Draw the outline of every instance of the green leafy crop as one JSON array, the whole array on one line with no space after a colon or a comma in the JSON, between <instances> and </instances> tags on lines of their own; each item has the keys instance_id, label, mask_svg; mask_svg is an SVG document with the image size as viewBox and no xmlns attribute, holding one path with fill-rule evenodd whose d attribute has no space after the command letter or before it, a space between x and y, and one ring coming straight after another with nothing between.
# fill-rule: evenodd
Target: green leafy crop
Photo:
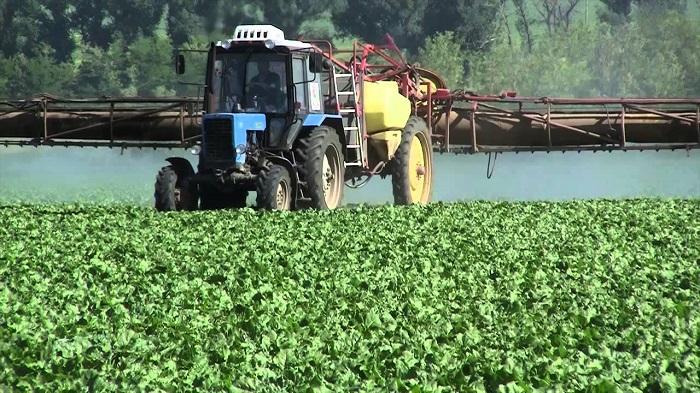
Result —
<instances>
[{"instance_id":1,"label":"green leafy crop","mask_svg":"<svg viewBox=\"0 0 700 393\"><path fill-rule=\"evenodd\" d=\"M0 391L199 391L226 392L244 391L577 392L700 392L700 201L635 200L555 203L506 203L484 202L404 208L388 207L345 209L332 212L260 213L251 210L160 214L145 208L118 206L47 206L9 205L0 208Z\"/></svg>"}]
</instances>

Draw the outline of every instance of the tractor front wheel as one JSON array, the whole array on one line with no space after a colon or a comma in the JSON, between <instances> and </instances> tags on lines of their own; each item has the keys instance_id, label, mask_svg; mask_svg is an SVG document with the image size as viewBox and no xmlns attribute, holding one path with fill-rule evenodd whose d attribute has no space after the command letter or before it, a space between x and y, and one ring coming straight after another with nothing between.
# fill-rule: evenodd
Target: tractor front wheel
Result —
<instances>
[{"instance_id":1,"label":"tractor front wheel","mask_svg":"<svg viewBox=\"0 0 700 393\"><path fill-rule=\"evenodd\" d=\"M338 135L334 129L324 126L314 128L311 132L299 139L296 145L295 152L298 161L300 182L301 180L305 194L311 201L309 207L313 209L334 209L341 205L344 188L345 165L342 147Z\"/></svg>"},{"instance_id":2,"label":"tractor front wheel","mask_svg":"<svg viewBox=\"0 0 700 393\"><path fill-rule=\"evenodd\" d=\"M292 201L294 197L290 173L288 169L280 165L274 164L265 168L258 177L256 202L259 209L270 210L291 210L292 205Z\"/></svg>"},{"instance_id":3,"label":"tractor front wheel","mask_svg":"<svg viewBox=\"0 0 700 393\"><path fill-rule=\"evenodd\" d=\"M401 142L391 162L393 192L395 204L399 205L418 204L426 204L431 201L432 193L432 148L426 124L421 118L413 116L409 119L401 137Z\"/></svg>"},{"instance_id":4,"label":"tractor front wheel","mask_svg":"<svg viewBox=\"0 0 700 393\"><path fill-rule=\"evenodd\" d=\"M190 183L190 179L193 174L189 171L177 170L175 166L171 165L162 168L156 176L155 190L154 194L155 202L155 208L159 211L188 211L197 209L197 200L198 198L196 186Z\"/></svg>"}]
</instances>

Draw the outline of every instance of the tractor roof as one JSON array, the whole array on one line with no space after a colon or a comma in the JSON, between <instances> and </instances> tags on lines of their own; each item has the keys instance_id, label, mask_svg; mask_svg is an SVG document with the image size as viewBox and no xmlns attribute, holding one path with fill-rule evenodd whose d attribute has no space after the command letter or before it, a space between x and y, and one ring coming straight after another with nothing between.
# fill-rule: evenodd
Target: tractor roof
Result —
<instances>
[{"instance_id":1,"label":"tractor roof","mask_svg":"<svg viewBox=\"0 0 700 393\"><path fill-rule=\"evenodd\" d=\"M300 41L290 40L286 40L283 31L272 25L241 25L236 28L232 38L224 41L219 41L216 45L227 48L234 44L259 43L264 43L268 48L279 47L285 47L291 50L306 49L310 49L312 45Z\"/></svg>"}]
</instances>

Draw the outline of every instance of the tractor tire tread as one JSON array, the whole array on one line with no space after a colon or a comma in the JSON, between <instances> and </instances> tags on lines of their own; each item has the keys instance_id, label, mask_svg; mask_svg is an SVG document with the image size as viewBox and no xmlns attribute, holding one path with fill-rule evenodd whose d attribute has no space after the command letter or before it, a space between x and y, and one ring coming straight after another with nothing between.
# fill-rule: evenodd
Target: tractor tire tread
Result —
<instances>
[{"instance_id":1,"label":"tractor tire tread","mask_svg":"<svg viewBox=\"0 0 700 393\"><path fill-rule=\"evenodd\" d=\"M173 166L166 166L161 169L156 176L155 191L154 197L155 199L155 208L159 211L172 211L176 210L175 192L177 180L177 174Z\"/></svg>"},{"instance_id":2,"label":"tractor tire tread","mask_svg":"<svg viewBox=\"0 0 700 393\"><path fill-rule=\"evenodd\" d=\"M428 142L431 141L427 132L427 126L424 120L416 116L411 116L407 122L401 136L401 141L390 164L392 179L392 189L395 205L408 205L412 203L412 198L410 194L410 181L409 174L407 170L409 163L412 140L415 135L419 133L424 133ZM432 160L432 153L429 155ZM432 192L432 186L430 191Z\"/></svg>"},{"instance_id":3,"label":"tractor tire tread","mask_svg":"<svg viewBox=\"0 0 700 393\"><path fill-rule=\"evenodd\" d=\"M341 164L341 171L340 175L344 176L344 167L343 150L337 133L333 128L326 126L320 126L313 129L307 134L298 139L295 145L294 154L299 164L298 169L300 184L304 189L304 195L310 198L311 202L303 205L312 208L319 209L323 209L327 208L323 191L323 184L319 182L322 179L324 147L330 144L335 144L340 156ZM340 199L342 200L342 186L339 191L341 194Z\"/></svg>"},{"instance_id":4,"label":"tractor tire tread","mask_svg":"<svg viewBox=\"0 0 700 393\"><path fill-rule=\"evenodd\" d=\"M277 205L277 184L284 179L285 179L290 187L290 198L293 198L291 186L292 186L289 171L283 166L271 164L262 169L256 181L256 205L258 209L267 210L274 210Z\"/></svg>"},{"instance_id":5,"label":"tractor tire tread","mask_svg":"<svg viewBox=\"0 0 700 393\"><path fill-rule=\"evenodd\" d=\"M168 211L191 211L197 209L198 193L196 187L190 184L190 178L193 174L193 171L184 171L173 165L162 167L156 177L154 196L156 210L163 212ZM179 191L180 197L179 204L175 195L176 191Z\"/></svg>"}]
</instances>

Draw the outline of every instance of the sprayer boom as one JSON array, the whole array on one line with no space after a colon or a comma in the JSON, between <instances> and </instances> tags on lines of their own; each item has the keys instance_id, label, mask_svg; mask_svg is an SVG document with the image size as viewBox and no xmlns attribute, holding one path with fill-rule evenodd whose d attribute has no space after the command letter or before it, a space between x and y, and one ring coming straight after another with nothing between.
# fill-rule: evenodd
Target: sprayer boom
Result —
<instances>
[{"instance_id":1,"label":"sprayer boom","mask_svg":"<svg viewBox=\"0 0 700 393\"><path fill-rule=\"evenodd\" d=\"M34 99L18 101L0 101L0 144L27 146L49 145L68 146L151 147L185 147L195 143L200 137L201 100L194 98L112 98L66 99L43 95Z\"/></svg>"},{"instance_id":2,"label":"sprayer boom","mask_svg":"<svg viewBox=\"0 0 700 393\"><path fill-rule=\"evenodd\" d=\"M482 96L461 92L438 91L431 99L425 110L432 122L435 142L447 151L474 153L480 152L598 150L635 150L694 149L700 147L700 99L670 99L654 98L650 99L570 98L538 98L499 96Z\"/></svg>"},{"instance_id":3,"label":"sprayer boom","mask_svg":"<svg viewBox=\"0 0 700 393\"><path fill-rule=\"evenodd\" d=\"M700 99L614 99L604 98L576 99L481 96L438 89L425 100L417 100L419 114L430 121L434 150L466 153L525 151L692 149L700 147ZM194 98L63 99L47 96L25 101L0 101L0 145L37 146L41 145L162 148L189 147L201 139L200 125L202 101Z\"/></svg>"}]
</instances>

